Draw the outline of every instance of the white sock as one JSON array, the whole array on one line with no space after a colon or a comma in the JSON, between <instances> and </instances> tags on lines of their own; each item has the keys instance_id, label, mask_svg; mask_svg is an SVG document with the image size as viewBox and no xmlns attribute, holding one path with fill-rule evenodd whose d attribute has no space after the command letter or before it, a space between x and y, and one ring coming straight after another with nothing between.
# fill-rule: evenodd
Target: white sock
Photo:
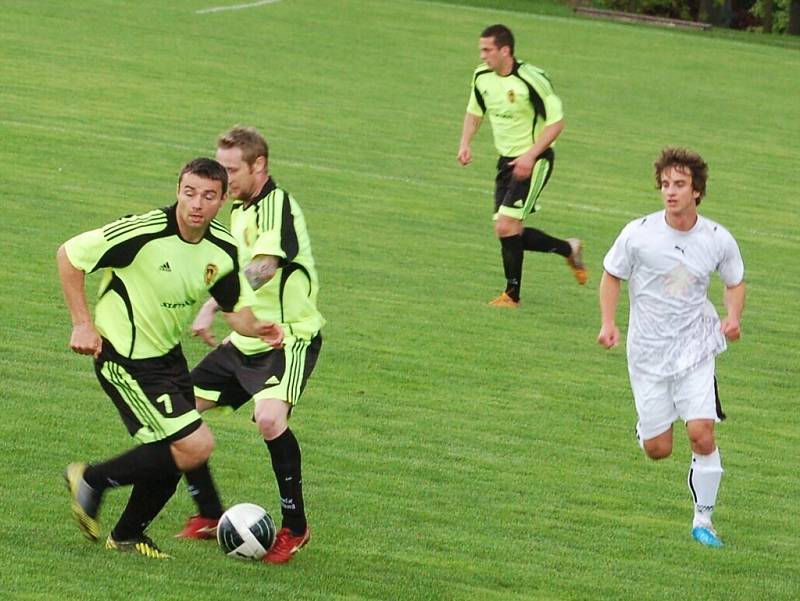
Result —
<instances>
[{"instance_id":1,"label":"white sock","mask_svg":"<svg viewBox=\"0 0 800 601\"><path fill-rule=\"evenodd\" d=\"M688 484L693 497L695 508L693 527L700 527L713 528L711 519L723 471L718 448L708 455L701 455L693 452L688 478Z\"/></svg>"}]
</instances>

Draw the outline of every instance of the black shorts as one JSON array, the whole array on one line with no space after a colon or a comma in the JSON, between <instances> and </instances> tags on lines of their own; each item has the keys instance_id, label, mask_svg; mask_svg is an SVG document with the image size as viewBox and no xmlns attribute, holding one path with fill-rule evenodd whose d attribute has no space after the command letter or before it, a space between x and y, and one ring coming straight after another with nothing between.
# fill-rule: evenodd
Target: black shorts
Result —
<instances>
[{"instance_id":1,"label":"black shorts","mask_svg":"<svg viewBox=\"0 0 800 601\"><path fill-rule=\"evenodd\" d=\"M286 339L284 348L247 356L229 342L222 344L212 351L192 370L191 375L196 396L215 403L219 406L228 406L237 409L252 399L273 398L285 401L293 406L297 403L316 364L322 342L321 335L317 334L311 341L294 338Z\"/></svg>"},{"instance_id":2,"label":"black shorts","mask_svg":"<svg viewBox=\"0 0 800 601\"><path fill-rule=\"evenodd\" d=\"M165 440L170 441L181 439L200 427L202 420L195 408L195 399L188 367L181 348L177 346L161 357L133 360L120 355L108 340L102 339L102 352L95 362L95 372L103 389L113 401L130 435L143 444Z\"/></svg>"},{"instance_id":3,"label":"black shorts","mask_svg":"<svg viewBox=\"0 0 800 601\"><path fill-rule=\"evenodd\" d=\"M552 148L548 148L536 161L530 178L523 180L518 180L513 177L513 166L509 164L515 158L502 156L498 159L495 183L494 210L495 214L502 214L517 219L523 220L531 213L536 212L536 203L542 191L548 182L554 166L554 152Z\"/></svg>"}]
</instances>

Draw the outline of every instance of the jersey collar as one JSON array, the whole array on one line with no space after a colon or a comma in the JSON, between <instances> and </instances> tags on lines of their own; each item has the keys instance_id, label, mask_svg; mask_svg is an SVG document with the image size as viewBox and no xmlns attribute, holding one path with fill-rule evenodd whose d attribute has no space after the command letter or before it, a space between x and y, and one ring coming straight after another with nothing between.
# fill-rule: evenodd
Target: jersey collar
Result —
<instances>
[{"instance_id":1,"label":"jersey collar","mask_svg":"<svg viewBox=\"0 0 800 601\"><path fill-rule=\"evenodd\" d=\"M232 205L232 210L239 209L245 210L258 205L260 201L277 188L277 185L272 177L270 175L261 190L254 200L248 205L245 207L244 201L238 201Z\"/></svg>"}]
</instances>

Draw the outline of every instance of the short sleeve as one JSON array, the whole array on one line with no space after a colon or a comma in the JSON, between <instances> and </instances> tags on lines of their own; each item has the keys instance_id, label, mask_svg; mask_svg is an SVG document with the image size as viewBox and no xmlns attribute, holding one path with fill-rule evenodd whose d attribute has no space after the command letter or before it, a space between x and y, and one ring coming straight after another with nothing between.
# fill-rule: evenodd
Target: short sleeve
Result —
<instances>
[{"instance_id":1,"label":"short sleeve","mask_svg":"<svg viewBox=\"0 0 800 601\"><path fill-rule=\"evenodd\" d=\"M744 266L742 257L738 245L732 235L725 228L720 228L722 231L722 258L716 270L727 287L732 287L741 283L744 278Z\"/></svg>"},{"instance_id":2,"label":"short sleeve","mask_svg":"<svg viewBox=\"0 0 800 601\"><path fill-rule=\"evenodd\" d=\"M232 271L218 279L209 291L211 295L217 302L222 311L228 313L238 310L240 305L245 306L251 305L252 303L240 304L240 300L246 295L248 290L252 291L240 271Z\"/></svg>"},{"instance_id":3,"label":"short sleeve","mask_svg":"<svg viewBox=\"0 0 800 601\"><path fill-rule=\"evenodd\" d=\"M471 82L470 94L467 106L466 112L479 117L483 117L485 113L485 103L478 90L476 85L477 75L474 75Z\"/></svg>"},{"instance_id":4,"label":"short sleeve","mask_svg":"<svg viewBox=\"0 0 800 601\"><path fill-rule=\"evenodd\" d=\"M605 256L603 263L604 270L614 277L625 280L629 279L632 269L632 259L630 249L631 228L633 224L628 224L621 232Z\"/></svg>"},{"instance_id":5,"label":"short sleeve","mask_svg":"<svg viewBox=\"0 0 800 601\"><path fill-rule=\"evenodd\" d=\"M97 229L85 232L74 237L67 241L64 245L68 259L74 267L87 273L93 272L97 267L100 260L104 255L110 246L107 241L103 233L103 228Z\"/></svg>"}]
</instances>

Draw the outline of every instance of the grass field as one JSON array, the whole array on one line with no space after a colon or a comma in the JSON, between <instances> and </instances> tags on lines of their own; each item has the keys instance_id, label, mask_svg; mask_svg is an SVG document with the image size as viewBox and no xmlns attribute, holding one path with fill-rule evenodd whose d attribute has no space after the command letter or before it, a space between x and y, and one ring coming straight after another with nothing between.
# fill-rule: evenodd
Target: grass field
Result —
<instances>
[{"instance_id":1,"label":"grass field","mask_svg":"<svg viewBox=\"0 0 800 601\"><path fill-rule=\"evenodd\" d=\"M719 37L571 18L546 5L547 16L423 1L288 0L235 11L199 12L234 0L44 2L5 0L0 45L0 193L5 220L2 235L0 381L3 408L0 423L0 599L116 599L563 600L628 599L791 600L800 597L797 456L800 439L797 399L800 202L796 189L800 149L800 51L750 42L747 36ZM70 519L60 474L67 461L102 459L131 445L112 406L97 385L88 360L68 352L69 322L55 273L54 249L73 234L131 213L172 203L178 168L191 157L212 153L215 135L237 123L257 125L271 142L271 174L304 205L322 281L321 307L328 320L322 357L291 424L303 446L306 498L314 539L295 561L281 569L223 558L215 544L171 539L193 508L183 485L149 532L177 560L165 563L111 553L83 541ZM735 233L745 258L749 291L743 339L718 360L718 377L729 420L718 433L726 471L715 521L727 547L718 551L702 548L689 538L688 445L679 435L674 457L657 464L644 460L632 436L635 419L622 348L606 353L594 343L599 323L596 292L603 254L626 221L660 208L651 173L652 160L666 143L699 149L711 166L709 193L701 208ZM474 143L475 163L462 169L455 158L480 29L501 20L518 36L517 55L549 71L565 104L567 127L559 142L556 169L534 223L552 234L585 238L592 280L581 289L558 257L527 255L521 311L497 311L484 306L503 286L498 246L490 227L490 198L495 156L487 126ZM245 412L209 419L219 445L212 461L225 502L260 502L276 517L280 513L265 450ZM123 505L125 493L112 490L103 511L107 529ZM199 342L189 339L184 346L192 364L205 353Z\"/></svg>"}]
</instances>

